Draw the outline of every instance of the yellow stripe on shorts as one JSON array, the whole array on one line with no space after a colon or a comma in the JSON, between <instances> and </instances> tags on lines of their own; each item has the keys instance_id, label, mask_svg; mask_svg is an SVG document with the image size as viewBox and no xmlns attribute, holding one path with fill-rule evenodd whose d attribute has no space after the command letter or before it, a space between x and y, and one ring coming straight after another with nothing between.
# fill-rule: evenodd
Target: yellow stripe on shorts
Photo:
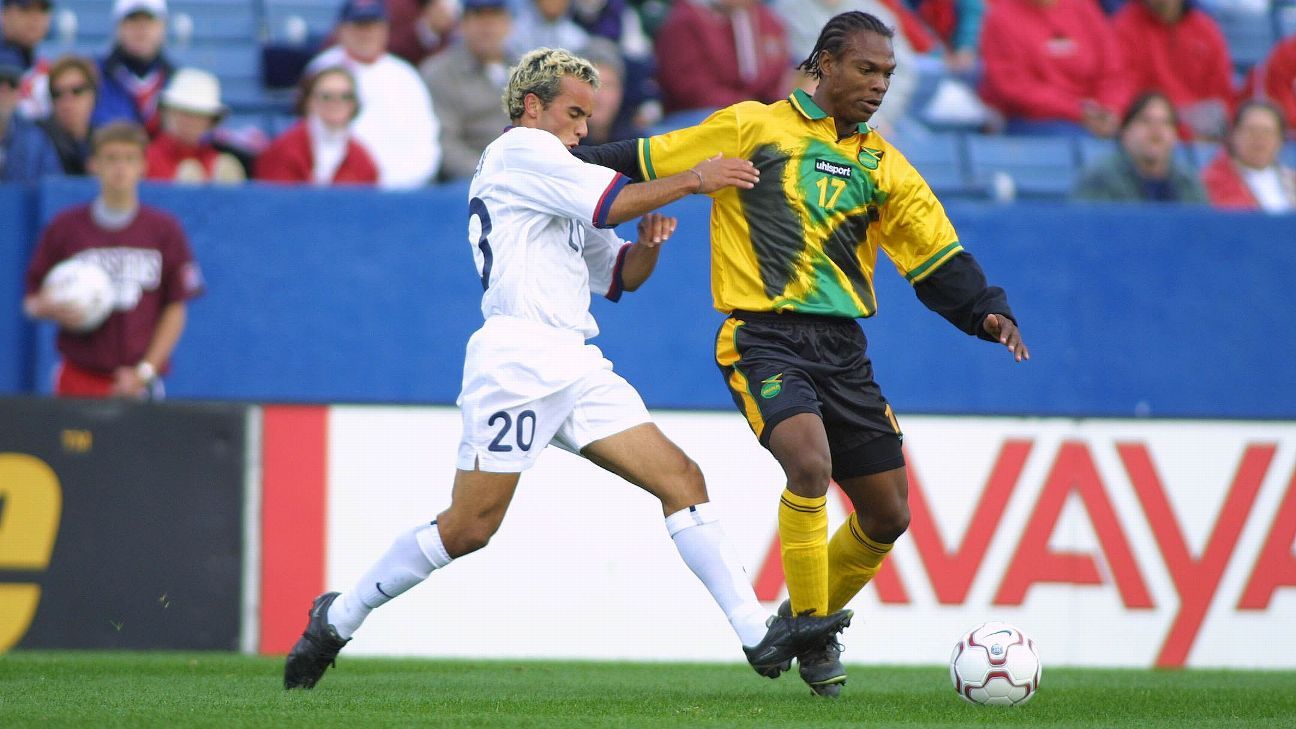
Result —
<instances>
[{"instance_id":1,"label":"yellow stripe on shorts","mask_svg":"<svg viewBox=\"0 0 1296 729\"><path fill-rule=\"evenodd\" d=\"M738 329L745 323L732 317L724 322L717 337L716 350L716 361L721 367L732 368L727 383L731 390L740 396L743 413L754 433L759 437L764 429L764 420L755 400L750 391L748 377L736 366L741 357L737 349L736 338Z\"/></svg>"},{"instance_id":2,"label":"yellow stripe on shorts","mask_svg":"<svg viewBox=\"0 0 1296 729\"><path fill-rule=\"evenodd\" d=\"M886 417L888 418L896 434L900 434L901 430L890 404L887 404L885 410Z\"/></svg>"}]
</instances>

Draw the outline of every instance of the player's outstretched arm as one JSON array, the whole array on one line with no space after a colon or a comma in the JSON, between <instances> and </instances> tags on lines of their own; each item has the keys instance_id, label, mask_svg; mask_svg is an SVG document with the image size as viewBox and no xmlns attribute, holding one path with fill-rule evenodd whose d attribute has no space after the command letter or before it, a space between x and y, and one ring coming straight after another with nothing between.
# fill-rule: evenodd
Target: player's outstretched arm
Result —
<instances>
[{"instance_id":1,"label":"player's outstretched arm","mask_svg":"<svg viewBox=\"0 0 1296 729\"><path fill-rule=\"evenodd\" d=\"M1029 359L1029 353L1016 324L1004 290L998 286L989 286L980 265L970 253L962 251L944 263L915 285L915 292L924 305L942 316L964 332L1006 346L1017 361Z\"/></svg>"},{"instance_id":2,"label":"player's outstretched arm","mask_svg":"<svg viewBox=\"0 0 1296 729\"><path fill-rule=\"evenodd\" d=\"M717 156L699 163L692 168L671 176L646 182L630 184L621 190L614 201L607 217L608 225L616 225L641 216L691 194L698 193L707 194L729 187L751 189L759 180L759 172L749 160Z\"/></svg>"},{"instance_id":3,"label":"player's outstretched arm","mask_svg":"<svg viewBox=\"0 0 1296 729\"><path fill-rule=\"evenodd\" d=\"M638 228L638 241L627 253L622 270L622 288L626 291L635 291L651 275L657 263L663 243L670 238L677 226L677 219L655 213L650 213L641 218Z\"/></svg>"}]
</instances>

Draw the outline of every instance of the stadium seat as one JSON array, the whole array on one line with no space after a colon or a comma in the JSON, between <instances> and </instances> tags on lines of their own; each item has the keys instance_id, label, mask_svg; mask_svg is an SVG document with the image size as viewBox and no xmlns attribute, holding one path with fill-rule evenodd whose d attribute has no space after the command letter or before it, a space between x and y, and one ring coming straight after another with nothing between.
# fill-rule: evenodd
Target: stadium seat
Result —
<instances>
[{"instance_id":1,"label":"stadium seat","mask_svg":"<svg viewBox=\"0 0 1296 729\"><path fill-rule=\"evenodd\" d=\"M1190 171L1197 171L1210 162L1213 155L1202 158L1198 156L1198 152L1194 143L1181 143L1176 146L1174 153L1174 160L1185 168ZM1211 143L1202 142L1200 146L1217 148L1218 146Z\"/></svg>"},{"instance_id":2,"label":"stadium seat","mask_svg":"<svg viewBox=\"0 0 1296 729\"><path fill-rule=\"evenodd\" d=\"M900 127L888 138L911 163L938 196L960 198L979 197L982 193L969 185L962 134L953 132L935 132L925 131L915 126Z\"/></svg>"},{"instance_id":3,"label":"stadium seat","mask_svg":"<svg viewBox=\"0 0 1296 729\"><path fill-rule=\"evenodd\" d=\"M1221 149L1221 145L1216 142L1199 141L1189 143L1180 148L1188 150L1182 154L1191 154L1196 169L1201 170L1208 166Z\"/></svg>"},{"instance_id":4,"label":"stadium seat","mask_svg":"<svg viewBox=\"0 0 1296 729\"><path fill-rule=\"evenodd\" d=\"M298 117L295 114L280 112L278 113L272 113L267 115L267 131L272 138L280 135L298 121Z\"/></svg>"},{"instance_id":5,"label":"stadium seat","mask_svg":"<svg viewBox=\"0 0 1296 729\"><path fill-rule=\"evenodd\" d=\"M168 43L212 41L246 42L256 40L260 34L260 13L258 0L172 0L169 4ZM66 14L74 18L74 40L79 43L102 42L106 47L116 31L111 11L112 4L106 0L62 0L57 7L51 33L54 38L66 42L60 25L61 17Z\"/></svg>"},{"instance_id":6,"label":"stadium seat","mask_svg":"<svg viewBox=\"0 0 1296 729\"><path fill-rule=\"evenodd\" d=\"M264 0L264 16L268 39L277 42L308 43L319 40L330 33L335 25L341 4L341 0Z\"/></svg>"},{"instance_id":7,"label":"stadium seat","mask_svg":"<svg viewBox=\"0 0 1296 729\"><path fill-rule=\"evenodd\" d=\"M222 126L231 129L241 129L251 127L257 128L269 135L267 119L265 114L257 112L235 112L226 117L222 122Z\"/></svg>"},{"instance_id":8,"label":"stadium seat","mask_svg":"<svg viewBox=\"0 0 1296 729\"><path fill-rule=\"evenodd\" d=\"M176 35L177 21L185 15L192 20L192 40L196 42L211 41L227 41L237 43L245 43L257 40L260 34L260 13L253 0L170 0L169 5L172 38Z\"/></svg>"},{"instance_id":9,"label":"stadium seat","mask_svg":"<svg viewBox=\"0 0 1296 729\"><path fill-rule=\"evenodd\" d=\"M1075 138L1076 165L1078 169L1084 169L1097 163L1114 153L1117 149L1114 140L1087 136Z\"/></svg>"},{"instance_id":10,"label":"stadium seat","mask_svg":"<svg viewBox=\"0 0 1296 729\"><path fill-rule=\"evenodd\" d=\"M1273 12L1274 29L1277 39L1285 38L1296 33L1296 0L1279 0L1275 5Z\"/></svg>"},{"instance_id":11,"label":"stadium seat","mask_svg":"<svg viewBox=\"0 0 1296 729\"><path fill-rule=\"evenodd\" d=\"M51 34L60 41L86 42L91 41L102 42L106 45L106 41L113 36L115 27L111 15L111 3L103 2L66 0L58 5L51 27ZM74 18L74 23L68 30L73 31L65 38L60 27L64 15Z\"/></svg>"},{"instance_id":12,"label":"stadium seat","mask_svg":"<svg viewBox=\"0 0 1296 729\"><path fill-rule=\"evenodd\" d=\"M1287 142L1280 153L1280 161L1285 165L1292 168L1296 168L1296 142Z\"/></svg>"},{"instance_id":13,"label":"stadium seat","mask_svg":"<svg viewBox=\"0 0 1296 729\"><path fill-rule=\"evenodd\" d=\"M1267 55L1276 40L1274 25L1270 14L1244 10L1221 10L1214 14L1226 41L1236 72L1242 75Z\"/></svg>"},{"instance_id":14,"label":"stadium seat","mask_svg":"<svg viewBox=\"0 0 1296 729\"><path fill-rule=\"evenodd\" d=\"M237 112L258 112L282 110L287 108L291 96L265 89L261 77L261 48L254 40L236 42L226 41L196 43L187 48L170 50L170 54L177 64L195 66L215 73L221 80L223 101Z\"/></svg>"},{"instance_id":15,"label":"stadium seat","mask_svg":"<svg viewBox=\"0 0 1296 729\"><path fill-rule=\"evenodd\" d=\"M1066 197L1071 188L1076 170L1075 152L1071 138L1058 136L1011 136L969 135L967 139L969 165L973 185L993 196L999 196L997 177L1005 173L1012 179L1017 199L1061 199Z\"/></svg>"},{"instance_id":16,"label":"stadium seat","mask_svg":"<svg viewBox=\"0 0 1296 729\"><path fill-rule=\"evenodd\" d=\"M168 48L167 54L179 65L197 66L213 73L222 79L258 78L260 73L260 49L256 43L250 40L245 42L213 42L195 43L185 48Z\"/></svg>"},{"instance_id":17,"label":"stadium seat","mask_svg":"<svg viewBox=\"0 0 1296 729\"><path fill-rule=\"evenodd\" d=\"M64 54L73 54L93 59L97 59L108 52L110 46L108 41L104 39L92 41L74 41L66 44L62 39L46 40L40 47L38 52L44 57L53 60Z\"/></svg>"}]
</instances>

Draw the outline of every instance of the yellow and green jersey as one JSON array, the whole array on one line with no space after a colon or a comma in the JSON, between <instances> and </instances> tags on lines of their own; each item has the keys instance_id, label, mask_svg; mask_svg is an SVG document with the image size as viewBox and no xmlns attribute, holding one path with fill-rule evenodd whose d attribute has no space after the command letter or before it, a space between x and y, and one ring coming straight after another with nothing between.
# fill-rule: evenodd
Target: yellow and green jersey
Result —
<instances>
[{"instance_id":1,"label":"yellow and green jersey","mask_svg":"<svg viewBox=\"0 0 1296 729\"><path fill-rule=\"evenodd\" d=\"M877 310L872 280L880 246L910 283L916 283L963 250L941 204L921 177L897 149L864 123L853 136L838 141L834 121L799 89L786 100L770 104L744 102L716 112L699 125L638 141L638 161L644 180L677 174L718 153L751 160L760 170L761 180L751 191L731 187L715 193L711 219L713 300L716 309L727 313L734 310L792 312L854 318L871 316Z\"/></svg>"}]
</instances>

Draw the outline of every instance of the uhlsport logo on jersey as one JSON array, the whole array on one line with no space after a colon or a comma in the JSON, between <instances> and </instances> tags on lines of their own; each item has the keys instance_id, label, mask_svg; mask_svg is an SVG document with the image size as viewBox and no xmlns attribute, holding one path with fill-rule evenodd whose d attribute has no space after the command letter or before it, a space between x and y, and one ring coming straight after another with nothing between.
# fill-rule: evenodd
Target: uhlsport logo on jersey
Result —
<instances>
[{"instance_id":1,"label":"uhlsport logo on jersey","mask_svg":"<svg viewBox=\"0 0 1296 729\"><path fill-rule=\"evenodd\" d=\"M833 176L845 179L852 179L853 168L848 165L841 164L822 159L817 159L815 163L815 170L826 173Z\"/></svg>"},{"instance_id":2,"label":"uhlsport logo on jersey","mask_svg":"<svg viewBox=\"0 0 1296 729\"><path fill-rule=\"evenodd\" d=\"M782 373L776 375L762 381L760 392L761 396L765 399L771 399L780 394L782 387L781 377Z\"/></svg>"}]
</instances>

